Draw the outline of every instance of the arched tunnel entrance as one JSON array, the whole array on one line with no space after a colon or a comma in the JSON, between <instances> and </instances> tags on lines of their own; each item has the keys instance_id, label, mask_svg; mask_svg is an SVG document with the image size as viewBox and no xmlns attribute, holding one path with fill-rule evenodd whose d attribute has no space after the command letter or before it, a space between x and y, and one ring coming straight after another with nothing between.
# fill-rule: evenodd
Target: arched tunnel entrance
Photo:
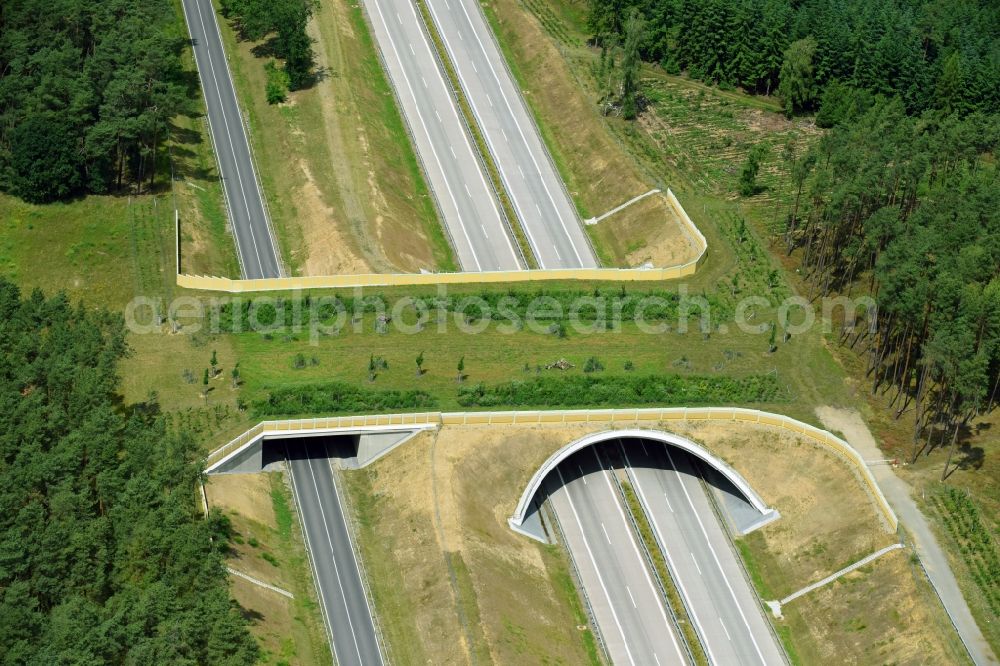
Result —
<instances>
[{"instance_id":1,"label":"arched tunnel entrance","mask_svg":"<svg viewBox=\"0 0 1000 666\"><path fill-rule=\"evenodd\" d=\"M665 581L671 580L710 663L781 663L781 648L771 633L730 539L732 533L745 533L778 517L736 470L700 445L684 437L660 431L620 430L589 435L564 447L551 456L533 476L509 522L512 528L535 538L562 543L568 553L579 586L611 663L688 663L684 644L691 644L672 619Z\"/></svg>"},{"instance_id":2,"label":"arched tunnel entrance","mask_svg":"<svg viewBox=\"0 0 1000 666\"><path fill-rule=\"evenodd\" d=\"M553 492L566 485L589 478L595 472L603 470L619 474L626 480L637 475L651 477L649 482L670 483L670 476L697 479L711 495L716 506L732 531L738 534L745 534L779 517L778 512L769 507L744 478L732 467L700 445L684 437L663 431L629 429L595 433L576 440L557 451L536 471L521 496L514 514L508 521L512 529L539 540L549 541L549 530L544 523L542 509Z\"/></svg>"}]
</instances>

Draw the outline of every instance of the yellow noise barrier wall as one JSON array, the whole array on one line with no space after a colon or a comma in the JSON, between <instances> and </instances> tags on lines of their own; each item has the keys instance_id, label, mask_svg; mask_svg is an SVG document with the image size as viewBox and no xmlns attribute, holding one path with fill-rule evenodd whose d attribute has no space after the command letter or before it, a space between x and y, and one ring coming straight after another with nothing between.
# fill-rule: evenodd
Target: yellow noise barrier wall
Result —
<instances>
[{"instance_id":1,"label":"yellow noise barrier wall","mask_svg":"<svg viewBox=\"0 0 1000 666\"><path fill-rule=\"evenodd\" d=\"M899 527L897 518L863 459L846 441L824 430L783 415L751 409L710 407L706 408L662 408L477 412L434 412L351 416L273 421L265 421L260 423L210 454L205 463L211 464L263 435L301 431L361 428L379 426L566 424L586 423L605 424L675 421L742 421L778 427L804 436L833 451L853 466L875 502L891 530L895 531Z\"/></svg>"},{"instance_id":2,"label":"yellow noise barrier wall","mask_svg":"<svg viewBox=\"0 0 1000 666\"><path fill-rule=\"evenodd\" d=\"M683 227L692 234L699 251L696 259L681 265L662 268L633 268L629 269L611 268L529 270L511 271L401 274L364 274L253 279L242 279L182 274L177 275L177 285L182 288L234 293L329 288L409 286L455 284L505 283L563 280L594 281L666 281L693 275L704 261L707 249L707 240L690 219L672 192L668 188L666 198L675 211Z\"/></svg>"}]
</instances>

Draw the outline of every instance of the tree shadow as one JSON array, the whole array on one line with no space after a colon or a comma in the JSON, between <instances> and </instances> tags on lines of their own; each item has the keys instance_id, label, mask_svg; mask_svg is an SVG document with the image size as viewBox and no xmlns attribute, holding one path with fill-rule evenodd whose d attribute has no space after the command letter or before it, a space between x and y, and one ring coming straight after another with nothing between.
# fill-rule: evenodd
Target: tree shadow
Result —
<instances>
[{"instance_id":1,"label":"tree shadow","mask_svg":"<svg viewBox=\"0 0 1000 666\"><path fill-rule=\"evenodd\" d=\"M983 448L978 446L974 447L967 444L962 444L958 450L959 458L956 462L954 468L965 470L980 470L984 464L985 458L985 452Z\"/></svg>"},{"instance_id":2,"label":"tree shadow","mask_svg":"<svg viewBox=\"0 0 1000 666\"><path fill-rule=\"evenodd\" d=\"M265 59L270 58L280 59L280 56L276 53L275 45L277 40L275 36L271 36L266 38L262 41L256 44L250 49L252 54L257 58Z\"/></svg>"},{"instance_id":3,"label":"tree shadow","mask_svg":"<svg viewBox=\"0 0 1000 666\"><path fill-rule=\"evenodd\" d=\"M240 604L236 604L240 613L244 619L251 623L255 624L261 622L265 617L264 615L255 609L250 609L245 607Z\"/></svg>"}]
</instances>

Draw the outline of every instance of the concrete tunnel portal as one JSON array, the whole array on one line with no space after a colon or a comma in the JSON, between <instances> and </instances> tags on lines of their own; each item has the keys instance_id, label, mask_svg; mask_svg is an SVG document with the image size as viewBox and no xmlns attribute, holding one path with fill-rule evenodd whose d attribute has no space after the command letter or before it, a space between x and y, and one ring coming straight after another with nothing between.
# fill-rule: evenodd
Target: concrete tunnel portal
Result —
<instances>
[{"instance_id":1,"label":"concrete tunnel portal","mask_svg":"<svg viewBox=\"0 0 1000 666\"><path fill-rule=\"evenodd\" d=\"M714 492L721 509L737 533L745 534L778 518L779 514L764 501L741 474L720 458L692 440L669 432L640 429L622 429L589 434L566 445L551 455L534 474L521 495L514 513L507 522L513 530L540 541L549 541L540 510L548 494L547 485L558 467L580 452L591 447L621 443L625 447L649 444L667 447L693 459L703 471L703 477Z\"/></svg>"},{"instance_id":2,"label":"concrete tunnel portal","mask_svg":"<svg viewBox=\"0 0 1000 666\"><path fill-rule=\"evenodd\" d=\"M344 468L359 468L368 465L410 439L424 428L404 427L369 427L365 428L339 428L283 431L262 433L206 467L206 474L254 473L273 470L294 450L295 454L337 459Z\"/></svg>"}]
</instances>

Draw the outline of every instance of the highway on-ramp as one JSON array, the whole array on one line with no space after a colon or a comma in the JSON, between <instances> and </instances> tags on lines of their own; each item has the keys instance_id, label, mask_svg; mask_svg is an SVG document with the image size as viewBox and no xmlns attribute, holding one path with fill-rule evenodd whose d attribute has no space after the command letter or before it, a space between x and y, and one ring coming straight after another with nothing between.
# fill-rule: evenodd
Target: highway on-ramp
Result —
<instances>
[{"instance_id":1,"label":"highway on-ramp","mask_svg":"<svg viewBox=\"0 0 1000 666\"><path fill-rule=\"evenodd\" d=\"M249 279L280 277L282 272L278 251L269 223L267 212L252 158L251 151L222 43L218 22L211 0L181 0L201 81L211 134L220 171L230 220L244 277Z\"/></svg>"},{"instance_id":2,"label":"highway on-ramp","mask_svg":"<svg viewBox=\"0 0 1000 666\"><path fill-rule=\"evenodd\" d=\"M337 664L341 666L371 666L384 664L372 614L361 578L361 574L337 492L329 458L313 450L312 455L304 442L290 442L286 448L286 457L296 502L313 568L314 577Z\"/></svg>"},{"instance_id":3,"label":"highway on-ramp","mask_svg":"<svg viewBox=\"0 0 1000 666\"><path fill-rule=\"evenodd\" d=\"M764 666L786 663L783 653L768 625L756 596L742 572L724 529L714 512L700 478L700 473L687 453L661 444L634 439L619 440L620 452L632 484L666 559L671 575L687 609L710 662L722 666L751 665Z\"/></svg>"},{"instance_id":4,"label":"highway on-ramp","mask_svg":"<svg viewBox=\"0 0 1000 666\"><path fill-rule=\"evenodd\" d=\"M507 69L477 0L425 0L499 171L501 177L541 269L594 267L598 265L576 212L549 157L518 88Z\"/></svg>"},{"instance_id":5,"label":"highway on-ramp","mask_svg":"<svg viewBox=\"0 0 1000 666\"><path fill-rule=\"evenodd\" d=\"M615 664L663 666L688 663L666 609L662 596L649 571L623 509L610 472L606 469L592 446L564 460L548 478L549 502L557 517L561 531L588 599L608 655Z\"/></svg>"},{"instance_id":6,"label":"highway on-ramp","mask_svg":"<svg viewBox=\"0 0 1000 666\"><path fill-rule=\"evenodd\" d=\"M422 22L411 0L363 0L378 45L427 177L462 267L466 271L518 270L523 267L485 172L462 120L452 91L446 82Z\"/></svg>"}]
</instances>

